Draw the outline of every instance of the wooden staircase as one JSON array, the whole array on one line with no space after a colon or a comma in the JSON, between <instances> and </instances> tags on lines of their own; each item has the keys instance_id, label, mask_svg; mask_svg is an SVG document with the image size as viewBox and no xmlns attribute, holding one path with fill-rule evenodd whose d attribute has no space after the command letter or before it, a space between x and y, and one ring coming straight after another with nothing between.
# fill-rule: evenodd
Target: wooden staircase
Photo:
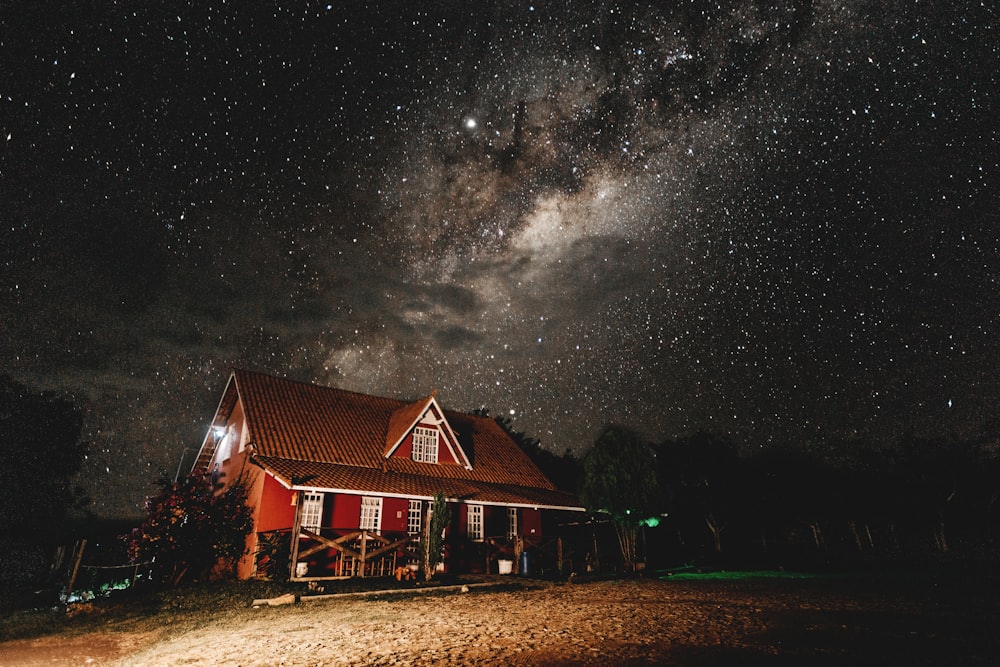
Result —
<instances>
[{"instance_id":1,"label":"wooden staircase","mask_svg":"<svg viewBox=\"0 0 1000 667\"><path fill-rule=\"evenodd\" d=\"M210 468L211 464L214 459L220 443L222 439L212 435L214 443L209 447L207 441L200 451L198 458L190 471L192 475L203 474L208 474L211 472Z\"/></svg>"}]
</instances>

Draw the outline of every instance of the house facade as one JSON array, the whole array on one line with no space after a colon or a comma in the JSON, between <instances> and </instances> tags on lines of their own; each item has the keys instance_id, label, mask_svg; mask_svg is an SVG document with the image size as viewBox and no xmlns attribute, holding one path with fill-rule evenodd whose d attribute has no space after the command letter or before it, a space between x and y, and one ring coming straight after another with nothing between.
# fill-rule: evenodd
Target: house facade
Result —
<instances>
[{"instance_id":1,"label":"house facade","mask_svg":"<svg viewBox=\"0 0 1000 667\"><path fill-rule=\"evenodd\" d=\"M446 498L452 519L446 531L443 568L452 572L502 572L526 550L542 553L558 516L584 511L574 495L558 490L492 418L444 410L433 393L414 402L378 397L240 370L231 374L191 473L211 475L225 485L241 479L247 485L254 526L247 554L238 565L239 578L277 574L272 569L288 567L291 578L304 579L398 573L416 569L432 501L440 493ZM561 542L553 553L562 566Z\"/></svg>"}]
</instances>

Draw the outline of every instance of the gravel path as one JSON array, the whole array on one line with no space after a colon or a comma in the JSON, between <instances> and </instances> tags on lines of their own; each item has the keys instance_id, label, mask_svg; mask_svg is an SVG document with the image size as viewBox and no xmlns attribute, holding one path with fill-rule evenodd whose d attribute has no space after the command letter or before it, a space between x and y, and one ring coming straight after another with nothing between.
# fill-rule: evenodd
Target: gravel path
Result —
<instances>
[{"instance_id":1,"label":"gravel path","mask_svg":"<svg viewBox=\"0 0 1000 667\"><path fill-rule=\"evenodd\" d=\"M9 645L0 645L0 664L227 665L237 666L376 665L729 665L763 664L802 665L915 664L921 665L994 664L1000 647L993 635L1000 622L997 597L985 591L825 581L694 582L633 580L567 584L534 584L518 590L487 590L377 599L339 598L305 602L288 606L222 611L211 621L145 638L93 633L93 640L114 643L116 650L83 652L73 657L37 645L38 663L3 661L19 654ZM87 638L76 637L77 650Z\"/></svg>"},{"instance_id":2,"label":"gravel path","mask_svg":"<svg viewBox=\"0 0 1000 667\"><path fill-rule=\"evenodd\" d=\"M706 594L645 580L615 583L603 582L578 585L541 585L529 590L498 592L481 591L381 600L338 599L301 603L295 607L261 608L258 617L240 628L225 624L178 636L124 660L121 664L205 664L255 666L274 665L448 665L654 664L668 658L673 647L730 642L763 629L759 610L731 604L724 615Z\"/></svg>"}]
</instances>

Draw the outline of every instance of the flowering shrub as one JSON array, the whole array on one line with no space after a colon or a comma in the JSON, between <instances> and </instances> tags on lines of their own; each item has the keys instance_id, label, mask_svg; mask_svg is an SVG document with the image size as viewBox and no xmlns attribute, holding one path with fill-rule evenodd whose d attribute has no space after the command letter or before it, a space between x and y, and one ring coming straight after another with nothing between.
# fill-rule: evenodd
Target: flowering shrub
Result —
<instances>
[{"instance_id":1,"label":"flowering shrub","mask_svg":"<svg viewBox=\"0 0 1000 667\"><path fill-rule=\"evenodd\" d=\"M290 530L277 530L258 534L256 572L273 581L286 581L290 575L289 567L291 554L291 543Z\"/></svg>"},{"instance_id":2,"label":"flowering shrub","mask_svg":"<svg viewBox=\"0 0 1000 667\"><path fill-rule=\"evenodd\" d=\"M146 501L147 516L138 529L134 530L128 544L129 556L133 562L153 561L153 577L161 583L178 584L188 572L199 578L216 574L231 575L236 563L246 552L246 539L252 529L251 509L246 505L247 491L243 480L237 480L224 488L204 476L191 476L176 482L167 480L160 481L160 493Z\"/></svg>"}]
</instances>

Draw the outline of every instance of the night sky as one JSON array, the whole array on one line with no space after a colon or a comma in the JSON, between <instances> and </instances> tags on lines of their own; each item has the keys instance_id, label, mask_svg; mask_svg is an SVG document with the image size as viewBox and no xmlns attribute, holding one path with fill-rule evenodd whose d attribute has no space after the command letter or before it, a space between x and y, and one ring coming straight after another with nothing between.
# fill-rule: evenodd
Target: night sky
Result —
<instances>
[{"instance_id":1,"label":"night sky","mask_svg":"<svg viewBox=\"0 0 1000 667\"><path fill-rule=\"evenodd\" d=\"M524 2L245 3L241 2L33 2L6 2L0 11L0 341L5 374L36 389L64 392L85 412L90 454L80 479L102 516L137 515L155 477L190 465L233 366L385 396L415 398L433 391L451 409L489 408L554 451L583 451L606 422L624 423L655 440L706 430L757 448L786 442L810 447L844 438L881 443L908 433L959 439L996 423L1000 383L1000 17L994 1Z\"/></svg>"}]
</instances>

